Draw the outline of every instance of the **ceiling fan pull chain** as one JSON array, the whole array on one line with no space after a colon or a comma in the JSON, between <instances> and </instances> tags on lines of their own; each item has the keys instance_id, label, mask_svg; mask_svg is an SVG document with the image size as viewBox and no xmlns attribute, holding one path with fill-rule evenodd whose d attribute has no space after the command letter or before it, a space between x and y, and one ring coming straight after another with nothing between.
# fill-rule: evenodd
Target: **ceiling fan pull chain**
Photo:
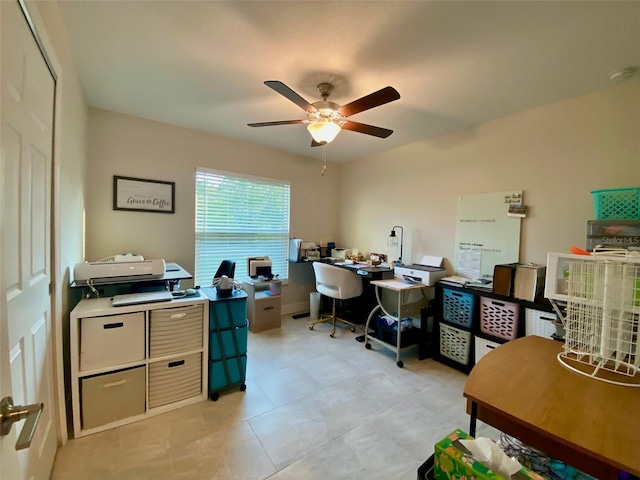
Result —
<instances>
[{"instance_id":1,"label":"ceiling fan pull chain","mask_svg":"<svg viewBox=\"0 0 640 480\"><path fill-rule=\"evenodd\" d=\"M324 176L327 167L326 166L326 144L323 144L322 147L322 161L321 176Z\"/></svg>"}]
</instances>

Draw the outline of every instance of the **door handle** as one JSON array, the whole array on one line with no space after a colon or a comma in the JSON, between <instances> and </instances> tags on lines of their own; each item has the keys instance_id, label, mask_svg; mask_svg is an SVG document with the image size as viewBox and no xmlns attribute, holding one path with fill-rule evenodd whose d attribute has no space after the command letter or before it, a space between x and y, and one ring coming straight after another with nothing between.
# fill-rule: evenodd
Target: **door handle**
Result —
<instances>
[{"instance_id":1,"label":"door handle","mask_svg":"<svg viewBox=\"0 0 640 480\"><path fill-rule=\"evenodd\" d=\"M15 448L19 450L28 448L31 444L34 433L42 411L44 407L44 403L20 406L14 406L12 397L8 396L3 398L0 402L0 436L8 435L14 422L26 419L25 423L19 435Z\"/></svg>"}]
</instances>

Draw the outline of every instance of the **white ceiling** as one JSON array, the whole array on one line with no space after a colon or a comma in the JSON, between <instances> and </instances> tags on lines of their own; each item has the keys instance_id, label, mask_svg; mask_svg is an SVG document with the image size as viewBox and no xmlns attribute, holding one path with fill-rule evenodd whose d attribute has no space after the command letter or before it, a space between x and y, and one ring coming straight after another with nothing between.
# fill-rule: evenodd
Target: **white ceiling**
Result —
<instances>
[{"instance_id":1,"label":"white ceiling","mask_svg":"<svg viewBox=\"0 0 640 480\"><path fill-rule=\"evenodd\" d=\"M311 103L320 100L316 85L327 80L336 86L330 100L342 105L389 85L398 89L402 99L355 115L349 119L394 130L390 137L383 139L345 130L327 148L328 161L344 162L453 131L467 128L492 119L611 86L610 72L629 67L640 68L640 1L338 1L63 1L59 2L89 105L276 148L316 159L321 157L321 148L310 148L311 138L304 125L293 125L251 128L246 123L307 118L303 110L262 83L267 80L280 80Z\"/></svg>"}]
</instances>

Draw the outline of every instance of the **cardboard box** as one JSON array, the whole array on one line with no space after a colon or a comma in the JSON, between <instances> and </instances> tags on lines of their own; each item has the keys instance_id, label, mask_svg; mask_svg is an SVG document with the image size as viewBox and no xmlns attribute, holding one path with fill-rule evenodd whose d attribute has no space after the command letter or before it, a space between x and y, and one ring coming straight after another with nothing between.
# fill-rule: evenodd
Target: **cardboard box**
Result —
<instances>
[{"instance_id":1,"label":"cardboard box","mask_svg":"<svg viewBox=\"0 0 640 480\"><path fill-rule=\"evenodd\" d=\"M519 263L512 263L510 264L494 265L493 284L493 293L509 297L513 297L516 269Z\"/></svg>"},{"instance_id":2,"label":"cardboard box","mask_svg":"<svg viewBox=\"0 0 640 480\"><path fill-rule=\"evenodd\" d=\"M503 477L495 473L480 462L474 460L467 450L457 441L460 439L474 439L460 430L456 430L435 445L434 464L434 478L437 480L457 480L472 479L495 480L503 480ZM524 467L510 478L515 479L545 480L545 478Z\"/></svg>"},{"instance_id":3,"label":"cardboard box","mask_svg":"<svg viewBox=\"0 0 640 480\"><path fill-rule=\"evenodd\" d=\"M517 265L516 270L513 295L514 298L533 302L543 294L546 272L546 266L530 264Z\"/></svg>"}]
</instances>

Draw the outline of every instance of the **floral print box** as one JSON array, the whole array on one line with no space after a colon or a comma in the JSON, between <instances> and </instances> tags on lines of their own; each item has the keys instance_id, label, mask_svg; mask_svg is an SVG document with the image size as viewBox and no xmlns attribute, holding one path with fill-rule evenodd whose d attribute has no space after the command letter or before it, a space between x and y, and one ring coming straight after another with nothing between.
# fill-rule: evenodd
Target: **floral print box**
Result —
<instances>
[{"instance_id":1,"label":"floral print box","mask_svg":"<svg viewBox=\"0 0 640 480\"><path fill-rule=\"evenodd\" d=\"M495 473L490 469L481 463L474 460L470 453L456 440L463 439L473 439L461 430L456 430L435 445L434 466L434 478L437 480L503 480L503 477ZM510 478L517 479L545 480L545 478L524 467Z\"/></svg>"}]
</instances>

